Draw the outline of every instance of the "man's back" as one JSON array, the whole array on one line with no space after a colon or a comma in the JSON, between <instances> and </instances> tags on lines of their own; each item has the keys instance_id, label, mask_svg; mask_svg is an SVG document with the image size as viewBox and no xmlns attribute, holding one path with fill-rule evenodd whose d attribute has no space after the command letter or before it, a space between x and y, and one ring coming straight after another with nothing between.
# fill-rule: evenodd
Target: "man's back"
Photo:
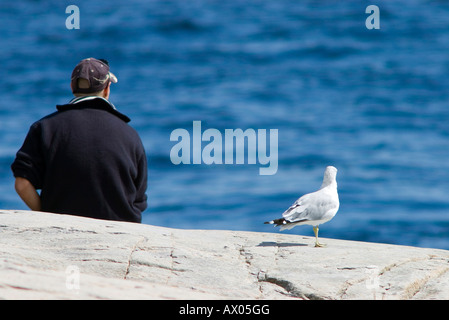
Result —
<instances>
[{"instance_id":1,"label":"man's back","mask_svg":"<svg viewBox=\"0 0 449 320\"><path fill-rule=\"evenodd\" d=\"M42 189L41 202L43 211L72 214L96 218L137 222L141 222L141 213L146 207L147 165L145 152L137 132L126 123L130 120L117 111L106 99L88 97L76 99L75 103L58 106L58 111L40 120L33 124L25 142L12 166L15 176L21 176L28 179L36 189Z\"/></svg>"}]
</instances>

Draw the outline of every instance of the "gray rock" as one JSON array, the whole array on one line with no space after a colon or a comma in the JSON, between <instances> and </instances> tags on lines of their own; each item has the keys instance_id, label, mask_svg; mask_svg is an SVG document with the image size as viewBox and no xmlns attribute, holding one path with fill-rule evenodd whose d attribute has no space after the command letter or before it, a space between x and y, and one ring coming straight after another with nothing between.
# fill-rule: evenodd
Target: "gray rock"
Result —
<instances>
[{"instance_id":1,"label":"gray rock","mask_svg":"<svg viewBox=\"0 0 449 320\"><path fill-rule=\"evenodd\" d=\"M5 211L0 211L0 298L7 299L449 299L449 251L392 245L330 239L323 239L327 248L314 248L314 238L276 233L264 233L217 230L192 230L172 229L132 223L107 221L64 215L25 211Z\"/></svg>"}]
</instances>

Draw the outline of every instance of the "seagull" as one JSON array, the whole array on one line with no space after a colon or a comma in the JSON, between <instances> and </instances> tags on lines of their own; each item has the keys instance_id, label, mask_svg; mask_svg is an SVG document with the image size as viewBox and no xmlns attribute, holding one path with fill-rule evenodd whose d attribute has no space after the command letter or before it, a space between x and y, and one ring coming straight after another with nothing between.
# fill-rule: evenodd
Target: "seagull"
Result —
<instances>
[{"instance_id":1,"label":"seagull","mask_svg":"<svg viewBox=\"0 0 449 320\"><path fill-rule=\"evenodd\" d=\"M328 166L325 170L322 184L319 190L312 193L306 194L301 197L297 200L283 213L281 218L265 222L265 224L274 224L275 227L280 225L280 230L290 229L299 225L312 225L316 240L315 247L322 247L326 245L319 243L318 238L319 225L329 221L335 216L339 208L339 202L336 179L337 169L332 166Z\"/></svg>"}]
</instances>

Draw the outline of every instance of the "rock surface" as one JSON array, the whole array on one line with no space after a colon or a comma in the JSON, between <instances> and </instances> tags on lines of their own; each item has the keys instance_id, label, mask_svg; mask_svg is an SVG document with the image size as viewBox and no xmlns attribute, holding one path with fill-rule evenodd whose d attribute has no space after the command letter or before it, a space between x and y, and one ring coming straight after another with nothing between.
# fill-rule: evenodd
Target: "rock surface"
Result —
<instances>
[{"instance_id":1,"label":"rock surface","mask_svg":"<svg viewBox=\"0 0 449 320\"><path fill-rule=\"evenodd\" d=\"M449 299L449 251L382 244L326 239L322 239L328 246L324 248L314 248L314 238L276 233L266 233L206 230L192 230L172 229L139 224L98 220L65 215L25 211L5 211L0 211L0 298L7 299Z\"/></svg>"}]
</instances>

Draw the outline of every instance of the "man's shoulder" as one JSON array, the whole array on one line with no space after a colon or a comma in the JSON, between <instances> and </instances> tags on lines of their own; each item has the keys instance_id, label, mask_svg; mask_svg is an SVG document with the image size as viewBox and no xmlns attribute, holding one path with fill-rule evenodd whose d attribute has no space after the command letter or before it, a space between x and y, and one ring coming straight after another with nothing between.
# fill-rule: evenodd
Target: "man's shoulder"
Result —
<instances>
[{"instance_id":1,"label":"man's shoulder","mask_svg":"<svg viewBox=\"0 0 449 320\"><path fill-rule=\"evenodd\" d=\"M52 113L47 115L35 122L36 123L41 123L52 119L60 114L60 112L56 111Z\"/></svg>"},{"instance_id":2,"label":"man's shoulder","mask_svg":"<svg viewBox=\"0 0 449 320\"><path fill-rule=\"evenodd\" d=\"M30 129L34 130L38 129L44 124L58 115L58 111L54 112L45 116L31 124Z\"/></svg>"}]
</instances>

